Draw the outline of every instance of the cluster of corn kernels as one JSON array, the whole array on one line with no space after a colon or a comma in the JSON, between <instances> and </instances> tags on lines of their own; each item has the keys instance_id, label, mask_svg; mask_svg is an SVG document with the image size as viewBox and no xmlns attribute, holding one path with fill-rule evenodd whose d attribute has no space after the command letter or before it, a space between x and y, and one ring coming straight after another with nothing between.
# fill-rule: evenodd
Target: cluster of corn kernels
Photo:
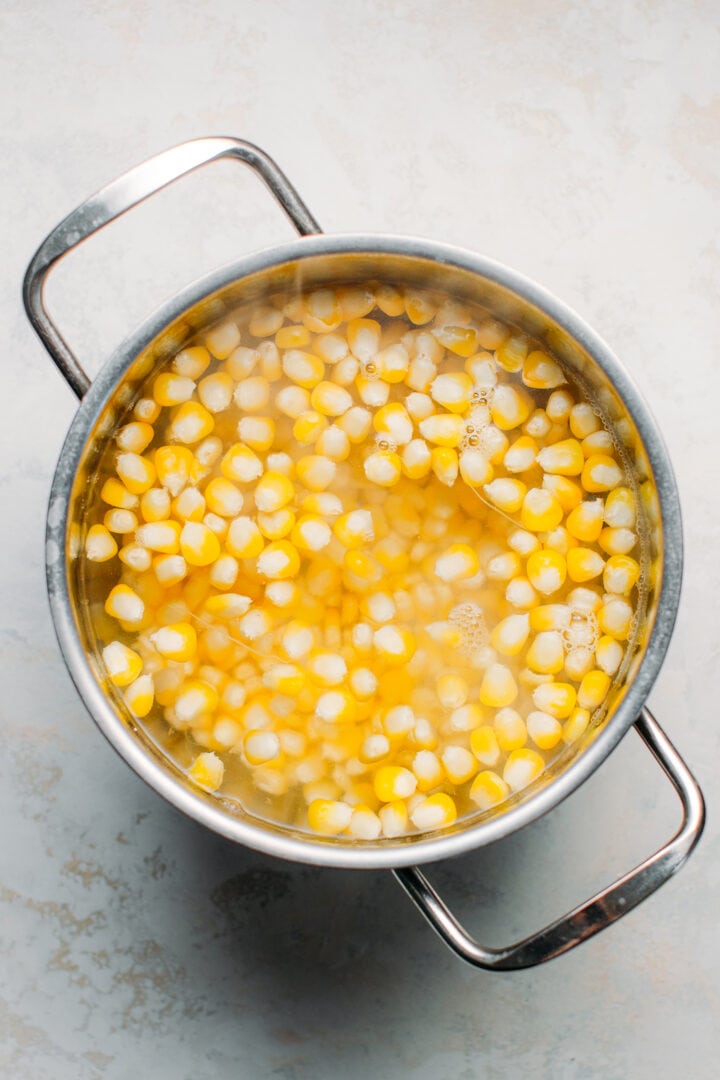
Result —
<instances>
[{"instance_id":1,"label":"cluster of corn kernels","mask_svg":"<svg viewBox=\"0 0 720 1080\"><path fill-rule=\"evenodd\" d=\"M102 649L107 675L136 717L158 716L197 747L188 775L201 787L229 795L224 766L232 762L285 821L327 834L367 840L448 826L459 814L490 809L534 781L553 757L580 737L605 703L633 632L638 563L635 502L612 439L592 405L573 389L560 365L524 335L475 309L421 292L378 286L318 290L235 313L152 378L117 437L84 551L91 562L119 561L117 580L104 605L119 631Z\"/></svg>"}]
</instances>

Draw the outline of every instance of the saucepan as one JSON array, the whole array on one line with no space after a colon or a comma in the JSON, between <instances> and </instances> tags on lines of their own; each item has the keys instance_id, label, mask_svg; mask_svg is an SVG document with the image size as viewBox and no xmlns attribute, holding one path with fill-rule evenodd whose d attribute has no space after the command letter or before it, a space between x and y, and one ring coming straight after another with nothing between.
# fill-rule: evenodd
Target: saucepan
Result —
<instances>
[{"instance_id":1,"label":"saucepan","mask_svg":"<svg viewBox=\"0 0 720 1080\"><path fill-rule=\"evenodd\" d=\"M136 773L179 810L230 840L277 857L323 866L390 869L437 933L462 958L478 967L501 970L531 967L568 951L629 912L680 869L699 839L704 823L704 799L691 773L645 704L669 645L679 601L683 561L680 507L671 464L658 428L631 377L609 348L576 314L540 286L493 260L452 246L412 237L366 234L325 234L272 158L251 143L231 137L208 137L182 143L135 167L80 205L48 235L31 261L23 284L27 316L80 404L62 448L51 489L47 519L46 566L50 606L60 647L76 688L101 731ZM99 644L88 614L87 584L78 547L91 481L120 417L145 379L190 337L218 320L226 310L281 290L371 281L433 286L453 296L470 297L548 346L576 374L622 439L626 461L643 493L648 570L644 613L636 634L635 651L618 694L602 723L591 725L570 752L561 755L540 778L501 807L469 816L438 832L366 841L314 836L242 813L223 799L199 790L107 690L98 660ZM682 823L674 836L641 864L537 933L507 947L486 948L468 935L418 866L498 842L550 811L582 784L602 763L633 726L677 792L682 808ZM242 162L262 180L300 235L297 240L246 255L202 278L169 300L121 344L92 381L58 330L45 305L42 291L51 268L71 250L116 218L178 178L206 164L224 159Z\"/></svg>"}]
</instances>

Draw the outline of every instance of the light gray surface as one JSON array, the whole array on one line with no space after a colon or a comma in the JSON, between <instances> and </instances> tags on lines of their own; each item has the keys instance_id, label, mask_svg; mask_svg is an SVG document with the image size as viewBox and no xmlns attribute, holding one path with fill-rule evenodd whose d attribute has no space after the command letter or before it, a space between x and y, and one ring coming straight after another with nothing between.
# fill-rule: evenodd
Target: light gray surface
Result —
<instances>
[{"instance_id":1,"label":"light gray surface","mask_svg":"<svg viewBox=\"0 0 720 1080\"><path fill-rule=\"evenodd\" d=\"M715 716L718 642L718 368L717 363L720 80L718 9L710 3L333 3L35 3L5 2L0 8L0 77L3 147L0 171L5 217L1 299L4 346L2 634L2 983L0 1075L15 1078L218 1078L467 1080L525 1075L559 1078L715 1077L719 1052L718 833L713 818L720 744ZM484 251L539 279L584 314L634 372L666 434L684 501L688 570L679 626L651 704L699 776L710 802L710 828L691 862L670 885L606 934L544 969L511 975L483 974L462 966L434 939L388 876L302 869L236 849L181 818L141 784L103 742L79 703L54 644L41 572L45 497L74 402L25 324L19 300L20 275L37 242L71 206L132 163L182 138L219 131L251 138L276 156L325 228L414 232ZM598 774L554 814L509 841L432 872L484 940L499 942L534 928L643 855L671 831L677 813L668 788L632 734ZM222 260L290 235L263 192L229 165L193 177L71 257L49 293L60 322L92 369L158 300Z\"/></svg>"}]
</instances>

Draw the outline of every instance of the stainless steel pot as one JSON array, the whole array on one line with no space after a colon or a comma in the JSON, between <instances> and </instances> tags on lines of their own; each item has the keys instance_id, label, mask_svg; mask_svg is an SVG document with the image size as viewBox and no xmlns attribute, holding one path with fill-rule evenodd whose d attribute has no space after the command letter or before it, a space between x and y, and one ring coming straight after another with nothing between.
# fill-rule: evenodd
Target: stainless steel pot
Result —
<instances>
[{"instance_id":1,"label":"stainless steel pot","mask_svg":"<svg viewBox=\"0 0 720 1080\"><path fill-rule=\"evenodd\" d=\"M62 450L52 486L47 521L46 567L51 610L59 643L75 685L102 732L137 773L177 808L227 838L281 858L335 867L391 869L435 930L459 956L480 967L505 970L532 966L564 953L631 910L682 866L701 835L705 817L702 795L689 770L645 705L669 643L679 601L682 566L682 539L679 502L671 466L660 433L630 376L608 348L579 317L540 287L498 263L463 250L420 239L385 235L325 235L275 162L254 145L231 137L198 138L165 151L126 173L75 209L43 242L29 266L23 287L27 315L63 375L81 401ZM241 814L190 785L104 687L95 636L87 614L87 586L78 570L77 543L89 482L121 412L150 370L175 352L188 335L215 321L227 307L288 287L377 279L408 284L429 282L435 287L476 300L548 344L573 370L622 439L626 465L644 492L647 583L645 610L624 684L605 721L591 730L501 812L487 811L436 834L370 842L317 838ZM670 841L633 870L539 932L506 948L485 948L467 935L416 865L457 855L503 838L549 811L587 779L633 725L675 788L682 805L682 825ZM159 309L115 351L92 383L51 319L43 303L43 286L50 270L69 250L158 190L196 168L225 157L247 164L264 182L302 236L297 241L244 256L190 286Z\"/></svg>"}]
</instances>

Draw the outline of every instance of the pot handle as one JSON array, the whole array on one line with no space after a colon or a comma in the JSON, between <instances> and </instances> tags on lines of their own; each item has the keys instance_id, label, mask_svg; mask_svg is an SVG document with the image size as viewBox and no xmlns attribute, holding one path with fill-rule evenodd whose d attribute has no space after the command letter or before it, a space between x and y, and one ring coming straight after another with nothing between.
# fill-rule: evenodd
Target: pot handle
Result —
<instances>
[{"instance_id":1,"label":"pot handle","mask_svg":"<svg viewBox=\"0 0 720 1080\"><path fill-rule=\"evenodd\" d=\"M484 969L504 971L534 967L567 952L621 918L657 889L682 867L701 836L705 818L704 798L689 769L649 710L645 708L635 724L635 728L675 788L683 807L683 823L670 841L628 873L537 933L505 948L486 948L473 939L454 917L425 876L416 866L394 870L395 876L436 932L453 952L471 964Z\"/></svg>"},{"instance_id":2,"label":"pot handle","mask_svg":"<svg viewBox=\"0 0 720 1080\"><path fill-rule=\"evenodd\" d=\"M50 270L64 255L109 223L177 179L208 163L226 158L238 160L249 166L263 181L301 235L319 233L321 229L297 192L274 161L253 143L231 137L204 137L182 143L150 158L107 185L76 208L47 236L34 255L23 281L23 299L28 318L60 371L78 397L82 398L92 382L61 335L46 308L43 295L44 284Z\"/></svg>"}]
</instances>

